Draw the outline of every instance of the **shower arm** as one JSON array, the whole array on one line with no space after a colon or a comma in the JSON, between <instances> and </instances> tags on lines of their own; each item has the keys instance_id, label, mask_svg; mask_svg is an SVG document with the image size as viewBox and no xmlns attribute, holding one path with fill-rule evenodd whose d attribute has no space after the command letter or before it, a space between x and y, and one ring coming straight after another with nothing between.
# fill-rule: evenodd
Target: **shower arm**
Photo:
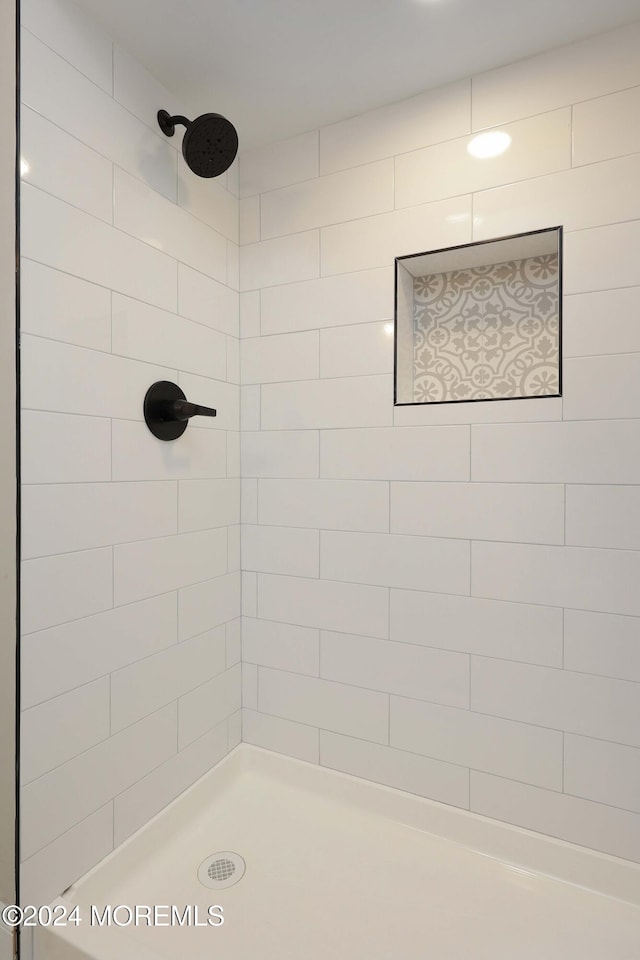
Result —
<instances>
[{"instance_id":1,"label":"shower arm","mask_svg":"<svg viewBox=\"0 0 640 960\"><path fill-rule=\"evenodd\" d=\"M162 131L166 136L171 137L175 134L175 125L177 124L184 125L187 129L191 123L189 119L181 115L170 115L167 110L162 109L158 111L157 116L158 123Z\"/></svg>"}]
</instances>

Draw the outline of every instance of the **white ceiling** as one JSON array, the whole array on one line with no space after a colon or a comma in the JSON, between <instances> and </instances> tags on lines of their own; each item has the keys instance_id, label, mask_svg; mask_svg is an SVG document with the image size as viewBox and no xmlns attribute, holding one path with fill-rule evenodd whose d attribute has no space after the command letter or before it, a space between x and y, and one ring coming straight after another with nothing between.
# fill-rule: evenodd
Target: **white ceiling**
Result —
<instances>
[{"instance_id":1,"label":"white ceiling","mask_svg":"<svg viewBox=\"0 0 640 960\"><path fill-rule=\"evenodd\" d=\"M238 129L242 148L291 136L415 94L433 87L640 19L640 0L399 0L107 0L79 0L121 44L184 101L184 111L216 111L228 116Z\"/></svg>"}]
</instances>

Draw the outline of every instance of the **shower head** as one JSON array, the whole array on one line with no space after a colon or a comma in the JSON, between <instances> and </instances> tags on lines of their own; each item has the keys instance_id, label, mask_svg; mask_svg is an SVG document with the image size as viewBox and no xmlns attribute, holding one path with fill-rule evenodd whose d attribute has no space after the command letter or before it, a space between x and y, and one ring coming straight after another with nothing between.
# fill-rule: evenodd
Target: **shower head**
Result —
<instances>
[{"instance_id":1,"label":"shower head","mask_svg":"<svg viewBox=\"0 0 640 960\"><path fill-rule=\"evenodd\" d=\"M192 121L181 115L172 116L165 110L159 110L157 117L160 128L165 135L170 137L174 135L176 123L186 127L182 145L182 152L187 165L196 175L206 178L217 177L227 170L234 160L238 149L238 138L236 130L229 120L216 113L203 114Z\"/></svg>"}]
</instances>

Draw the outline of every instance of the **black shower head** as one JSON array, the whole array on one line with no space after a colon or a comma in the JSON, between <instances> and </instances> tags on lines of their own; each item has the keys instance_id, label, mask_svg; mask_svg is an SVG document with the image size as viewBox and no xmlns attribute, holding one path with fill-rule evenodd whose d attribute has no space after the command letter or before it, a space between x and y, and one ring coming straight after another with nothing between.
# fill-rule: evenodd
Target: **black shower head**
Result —
<instances>
[{"instance_id":1,"label":"black shower head","mask_svg":"<svg viewBox=\"0 0 640 960\"><path fill-rule=\"evenodd\" d=\"M234 160L238 150L238 137L234 126L224 117L215 113L204 114L191 121L182 116L170 116L166 110L160 110L157 116L160 127L166 136L174 136L176 123L186 127L182 148L184 158L190 168L196 175L206 178L217 177L227 170Z\"/></svg>"}]
</instances>

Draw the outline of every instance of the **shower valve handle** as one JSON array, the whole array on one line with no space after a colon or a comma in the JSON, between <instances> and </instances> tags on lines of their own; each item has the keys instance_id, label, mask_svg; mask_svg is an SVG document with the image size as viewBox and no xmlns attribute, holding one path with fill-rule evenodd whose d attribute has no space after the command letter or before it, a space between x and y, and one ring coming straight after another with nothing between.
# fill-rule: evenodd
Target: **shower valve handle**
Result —
<instances>
[{"instance_id":1,"label":"shower valve handle","mask_svg":"<svg viewBox=\"0 0 640 960\"><path fill-rule=\"evenodd\" d=\"M159 439L167 441L176 439L182 435L187 427L189 419L195 416L214 417L218 414L215 409L189 402L180 387L169 381L158 381L149 388L145 396L143 409L145 421L152 434Z\"/></svg>"},{"instance_id":2,"label":"shower valve handle","mask_svg":"<svg viewBox=\"0 0 640 960\"><path fill-rule=\"evenodd\" d=\"M167 411L168 415L167 419L181 421L187 420L195 416L216 417L218 412L215 409L193 403L183 400L178 399L168 404Z\"/></svg>"}]
</instances>

